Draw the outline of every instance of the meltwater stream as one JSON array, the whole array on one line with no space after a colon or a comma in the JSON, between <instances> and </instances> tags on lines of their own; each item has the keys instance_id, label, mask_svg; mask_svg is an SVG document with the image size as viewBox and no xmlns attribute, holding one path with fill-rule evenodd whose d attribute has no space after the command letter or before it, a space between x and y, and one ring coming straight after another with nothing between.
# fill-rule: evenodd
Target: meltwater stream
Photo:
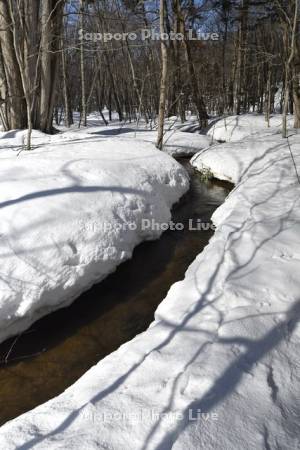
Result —
<instances>
[{"instance_id":1,"label":"meltwater stream","mask_svg":"<svg viewBox=\"0 0 300 450\"><path fill-rule=\"evenodd\" d=\"M183 231L166 231L159 240L140 244L134 251L132 259L120 265L114 273L82 295L72 305L51 314L33 324L31 328L18 337L10 339L0 345L0 425L59 394L72 384L92 366L104 357L135 336L146 329L153 320L156 308L166 295L171 285L182 278L189 265L207 244L213 233L212 229L192 231L187 225L190 218L195 225L198 218L203 222L209 222L213 212L223 202L231 189L231 185L214 181L205 183L201 181L200 176L194 172L187 160L180 160L191 175L191 187L189 191L174 209L172 220L186 224Z\"/></svg>"}]
</instances>

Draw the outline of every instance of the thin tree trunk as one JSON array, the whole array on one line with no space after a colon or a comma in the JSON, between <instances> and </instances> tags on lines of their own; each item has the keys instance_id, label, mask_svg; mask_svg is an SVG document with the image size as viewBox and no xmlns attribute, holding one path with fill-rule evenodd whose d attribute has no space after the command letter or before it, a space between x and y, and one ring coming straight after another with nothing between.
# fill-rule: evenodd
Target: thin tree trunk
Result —
<instances>
[{"instance_id":1,"label":"thin tree trunk","mask_svg":"<svg viewBox=\"0 0 300 450\"><path fill-rule=\"evenodd\" d=\"M84 40L82 39L80 43L80 66L81 88L81 113L80 115L79 128L82 123L86 128L87 124L87 120L86 97L86 83L85 76L84 53ZM81 30L84 30L84 0L80 0L80 24Z\"/></svg>"},{"instance_id":2,"label":"thin tree trunk","mask_svg":"<svg viewBox=\"0 0 300 450\"><path fill-rule=\"evenodd\" d=\"M293 68L293 92L294 112L294 128L300 128L300 60L299 41L297 41L295 45L296 45L296 51L295 62ZM299 30L299 25L298 28Z\"/></svg>"},{"instance_id":3,"label":"thin tree trunk","mask_svg":"<svg viewBox=\"0 0 300 450\"><path fill-rule=\"evenodd\" d=\"M162 67L161 72L160 91L159 108L158 131L156 146L158 149L162 150L163 146L164 124L166 104L167 75L168 69L168 53L166 41L161 38L161 49ZM160 0L160 32L162 35L165 31L165 0Z\"/></svg>"},{"instance_id":4,"label":"thin tree trunk","mask_svg":"<svg viewBox=\"0 0 300 450\"><path fill-rule=\"evenodd\" d=\"M289 97L289 89L291 70L291 65L293 61L295 55L296 39L297 21L298 17L298 0L295 0L295 4L293 22L291 33L291 40L290 53L288 58L286 62L285 73L285 87L284 104L283 108L282 131L282 135L285 139L287 136L287 117ZM285 39L285 45L288 52L289 49L288 41L289 42L287 29L286 28Z\"/></svg>"},{"instance_id":5,"label":"thin tree trunk","mask_svg":"<svg viewBox=\"0 0 300 450\"><path fill-rule=\"evenodd\" d=\"M244 82L245 58L246 44L247 28L248 18L249 0L242 0L240 13L237 49L237 57L235 78L234 85L234 114L239 115L241 111L241 106L242 98L244 87Z\"/></svg>"},{"instance_id":6,"label":"thin tree trunk","mask_svg":"<svg viewBox=\"0 0 300 450\"><path fill-rule=\"evenodd\" d=\"M293 86L293 91L294 111L294 128L300 129L300 73L294 73Z\"/></svg>"},{"instance_id":7,"label":"thin tree trunk","mask_svg":"<svg viewBox=\"0 0 300 450\"><path fill-rule=\"evenodd\" d=\"M64 125L69 128L70 126L70 114L69 101L68 92L67 77L66 64L66 60L64 51L64 47L63 38L61 40L61 53L62 69L63 89L64 109Z\"/></svg>"},{"instance_id":8,"label":"thin tree trunk","mask_svg":"<svg viewBox=\"0 0 300 450\"><path fill-rule=\"evenodd\" d=\"M267 123L267 126L270 127L270 122L271 104L271 70L269 66L268 65L267 80L267 86L265 102L265 119Z\"/></svg>"}]
</instances>

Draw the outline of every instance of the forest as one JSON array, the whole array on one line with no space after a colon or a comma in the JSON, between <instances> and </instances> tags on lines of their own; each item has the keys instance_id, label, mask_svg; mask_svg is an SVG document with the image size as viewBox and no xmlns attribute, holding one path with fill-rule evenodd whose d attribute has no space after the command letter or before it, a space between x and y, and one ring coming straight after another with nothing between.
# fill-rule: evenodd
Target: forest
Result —
<instances>
[{"instance_id":1,"label":"forest","mask_svg":"<svg viewBox=\"0 0 300 450\"><path fill-rule=\"evenodd\" d=\"M283 115L283 135L286 135L286 114L294 114L294 127L300 128L300 61L299 38L299 3L295 0L243 0L163 1L159 3L150 1L45 0L44 2L4 0L0 2L0 29L1 51L0 68L1 90L1 119L4 130L32 128L51 133L63 120L66 126L73 124L73 112L80 112L80 125L85 126L89 110L103 112L104 105L108 108L110 118L113 111L117 111L120 121L137 121L141 117L148 123L161 129L163 117L175 116L184 123L186 111L190 110L197 115L200 128L206 128L210 115L239 114L251 111L265 114L267 123L271 113L275 111L275 95L280 91L279 110ZM153 39L153 32L159 35L166 34L167 39L161 40ZM217 40L204 38L213 34ZM157 143L161 146L161 134ZM179 34L180 39L171 38Z\"/></svg>"}]
</instances>

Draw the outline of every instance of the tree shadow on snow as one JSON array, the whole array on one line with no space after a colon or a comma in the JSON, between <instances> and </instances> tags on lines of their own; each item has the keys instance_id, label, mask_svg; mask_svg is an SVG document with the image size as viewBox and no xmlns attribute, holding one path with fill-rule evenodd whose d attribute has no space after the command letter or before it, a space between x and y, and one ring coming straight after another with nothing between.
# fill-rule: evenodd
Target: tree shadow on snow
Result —
<instances>
[{"instance_id":1,"label":"tree shadow on snow","mask_svg":"<svg viewBox=\"0 0 300 450\"><path fill-rule=\"evenodd\" d=\"M26 450L32 448L44 440L62 433L71 426L78 417L83 409L89 404L95 405L118 389L147 359L154 352L160 352L170 344L180 333L191 330L207 335L207 339L199 347L175 376L168 403L162 408L164 413L171 412L174 404L176 390L180 377L208 346L215 343L242 346L246 349L229 363L205 394L190 403L183 411L183 419L170 430L165 430L163 436L153 449L162 450L171 448L181 433L190 426L189 416L191 412L196 416L198 410L207 413L229 396L241 382L246 366L248 371L281 343L286 337L286 333L291 336L300 317L300 299L294 302L285 314L285 320L274 326L267 327L263 336L256 340L243 336L223 337L219 335L197 327L197 329L191 328L191 320L208 307L214 308L219 316L219 328L223 323L223 313L217 307L217 301L222 294L214 292L215 284L223 268L226 255L231 251L233 256L236 244L250 234L252 248L245 261L241 262L238 257L232 258L233 266L225 278L227 282L238 275L240 271L250 265L259 250L263 248L270 241L287 229L286 220L290 215L298 199L286 206L286 210L281 216L277 213L271 218L256 219L255 209L260 207L260 213L268 203L278 196L280 201L282 192L281 181L284 175L279 173L279 179L268 187L273 187L267 192L263 199L253 204L244 220L238 225L229 230L218 256L218 262L211 269L211 273L206 286L198 284L203 282L194 275L194 282L199 294L198 299L180 322L175 324L162 320L156 325L163 325L169 330L164 339L143 355L138 361L82 406L74 411L57 427L48 433L34 437L26 443L19 447L20 450ZM258 235L253 230L271 219L277 224L271 235L258 239ZM145 440L141 445L141 449L146 450L156 437L162 422L160 417L150 430ZM248 167L246 182L257 176L260 171L251 172ZM201 260L194 272L201 273ZM262 161L267 152L261 156Z\"/></svg>"},{"instance_id":2,"label":"tree shadow on snow","mask_svg":"<svg viewBox=\"0 0 300 450\"><path fill-rule=\"evenodd\" d=\"M92 135L107 136L115 136L130 133L136 133L145 132L149 132L149 130L140 129L132 128L124 128L120 127L122 128L109 129L95 132L92 132L88 133Z\"/></svg>"}]
</instances>

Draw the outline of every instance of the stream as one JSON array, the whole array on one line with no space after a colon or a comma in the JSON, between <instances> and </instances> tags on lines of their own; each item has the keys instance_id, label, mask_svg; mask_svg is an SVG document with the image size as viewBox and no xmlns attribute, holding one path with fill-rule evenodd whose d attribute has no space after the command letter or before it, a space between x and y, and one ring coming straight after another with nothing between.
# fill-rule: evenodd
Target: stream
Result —
<instances>
[{"instance_id":1,"label":"stream","mask_svg":"<svg viewBox=\"0 0 300 450\"><path fill-rule=\"evenodd\" d=\"M171 285L184 278L185 271L191 263L207 244L213 234L213 230L190 230L188 226L189 218L195 224L200 221L208 222L216 208L223 203L232 186L228 183L216 181L203 182L198 174L194 172L187 159L179 160L191 174L191 189L172 210L172 221L186 224L183 231L166 231L159 240L143 243L136 247L132 258L119 266L115 272L80 296L72 305L54 312L34 323L32 327L16 338L12 338L0 344L0 425L61 393L87 371L90 367L147 328L154 318L154 313L158 305L165 297Z\"/></svg>"}]
</instances>

